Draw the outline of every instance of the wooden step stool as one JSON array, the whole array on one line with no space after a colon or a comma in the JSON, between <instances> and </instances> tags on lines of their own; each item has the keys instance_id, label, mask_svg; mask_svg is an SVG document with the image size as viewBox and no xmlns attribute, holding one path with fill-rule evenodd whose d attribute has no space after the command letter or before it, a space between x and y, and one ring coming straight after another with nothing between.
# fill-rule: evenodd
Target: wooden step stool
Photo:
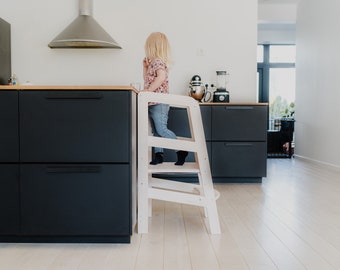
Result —
<instances>
[{"instance_id":1,"label":"wooden step stool","mask_svg":"<svg viewBox=\"0 0 340 270\"><path fill-rule=\"evenodd\" d=\"M213 186L209 162L200 110L198 102L188 96L155 93L151 92L142 92L138 94L138 202L138 233L148 233L148 217L152 215L152 199L161 200L204 207L205 214L208 219L211 234L220 234L220 226L216 203L219 193L213 189ZM149 132L148 103L150 102L168 104L172 107L186 108L190 125L191 138L177 137L177 140L152 136ZM195 162L187 162L182 166L177 166L172 162L166 162L156 165L149 165L151 158L151 151L152 147L159 147L176 150L182 150L195 153ZM156 173L198 174L199 184L185 183L155 178L151 175Z\"/></svg>"}]
</instances>

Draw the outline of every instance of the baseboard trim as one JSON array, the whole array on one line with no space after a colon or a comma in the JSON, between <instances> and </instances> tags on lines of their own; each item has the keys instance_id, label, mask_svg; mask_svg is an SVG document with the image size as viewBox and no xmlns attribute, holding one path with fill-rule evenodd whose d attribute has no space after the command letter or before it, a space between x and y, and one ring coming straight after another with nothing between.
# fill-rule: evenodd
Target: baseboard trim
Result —
<instances>
[{"instance_id":1,"label":"baseboard trim","mask_svg":"<svg viewBox=\"0 0 340 270\"><path fill-rule=\"evenodd\" d=\"M113 236L48 236L34 235L30 236L26 235L0 235L0 243L87 243L97 243L101 244L107 243L111 244L112 243L131 243L130 235Z\"/></svg>"},{"instance_id":2,"label":"baseboard trim","mask_svg":"<svg viewBox=\"0 0 340 270\"><path fill-rule=\"evenodd\" d=\"M338 165L337 165L330 163L325 162L318 160L313 159L303 156L295 154L294 153L294 158L300 159L312 163L325 167L334 169L338 171L340 171L340 166Z\"/></svg>"}]
</instances>

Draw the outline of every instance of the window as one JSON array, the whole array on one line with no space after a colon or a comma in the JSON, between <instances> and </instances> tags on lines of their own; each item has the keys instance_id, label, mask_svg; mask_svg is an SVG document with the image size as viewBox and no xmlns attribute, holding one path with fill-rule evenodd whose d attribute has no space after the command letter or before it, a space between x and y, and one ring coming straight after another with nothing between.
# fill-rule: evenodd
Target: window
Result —
<instances>
[{"instance_id":1,"label":"window","mask_svg":"<svg viewBox=\"0 0 340 270\"><path fill-rule=\"evenodd\" d=\"M258 62L262 63L264 58L263 49L263 45L258 45L257 48L257 62L260 63Z\"/></svg>"},{"instance_id":2,"label":"window","mask_svg":"<svg viewBox=\"0 0 340 270\"><path fill-rule=\"evenodd\" d=\"M295 109L294 107L295 101L295 45L270 45L266 44L262 45L258 45L257 52L258 50L258 102L269 102L269 129L273 129L272 124L277 118L293 118Z\"/></svg>"},{"instance_id":3,"label":"window","mask_svg":"<svg viewBox=\"0 0 340 270\"><path fill-rule=\"evenodd\" d=\"M291 45L273 45L271 46L270 47L270 60L269 58L270 63L295 63L295 59L296 55L295 50L295 46Z\"/></svg>"}]
</instances>

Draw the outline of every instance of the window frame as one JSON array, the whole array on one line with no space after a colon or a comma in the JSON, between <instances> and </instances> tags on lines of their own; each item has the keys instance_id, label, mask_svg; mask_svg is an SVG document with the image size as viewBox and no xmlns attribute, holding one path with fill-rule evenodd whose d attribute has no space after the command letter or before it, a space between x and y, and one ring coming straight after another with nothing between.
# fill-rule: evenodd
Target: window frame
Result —
<instances>
[{"instance_id":1,"label":"window frame","mask_svg":"<svg viewBox=\"0 0 340 270\"><path fill-rule=\"evenodd\" d=\"M295 68L295 63L287 63L279 62L271 63L270 60L270 47L275 46L297 46L294 44L258 44L259 46L263 46L263 62L257 62L257 72L259 73L258 98L258 102L262 102L269 103L270 79L270 69L273 68Z\"/></svg>"}]
</instances>

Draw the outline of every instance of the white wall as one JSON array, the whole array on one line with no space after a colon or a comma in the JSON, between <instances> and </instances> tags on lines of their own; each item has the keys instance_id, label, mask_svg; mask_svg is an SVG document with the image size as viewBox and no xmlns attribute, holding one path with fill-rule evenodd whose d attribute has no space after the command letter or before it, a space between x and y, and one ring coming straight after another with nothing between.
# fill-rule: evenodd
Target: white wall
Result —
<instances>
[{"instance_id":1,"label":"white wall","mask_svg":"<svg viewBox=\"0 0 340 270\"><path fill-rule=\"evenodd\" d=\"M296 8L297 4L295 3L278 3L262 2L259 4L258 13L258 19L260 23L269 22L277 22L275 23L284 22L289 22L294 23L296 20L297 11Z\"/></svg>"},{"instance_id":2,"label":"white wall","mask_svg":"<svg viewBox=\"0 0 340 270\"><path fill-rule=\"evenodd\" d=\"M298 7L297 24L297 57L296 66L297 70L296 107L296 154L309 159L340 167L340 146L339 142L340 134L340 128L338 116L340 115L340 78L339 74L340 68L340 56L339 52L340 44L340 36L335 29L340 23L340 18L338 12L340 9L340 1L336 0L301 0Z\"/></svg>"},{"instance_id":3,"label":"white wall","mask_svg":"<svg viewBox=\"0 0 340 270\"><path fill-rule=\"evenodd\" d=\"M296 40L296 30L295 23L259 23L258 26L258 43L261 44L295 44Z\"/></svg>"},{"instance_id":4,"label":"white wall","mask_svg":"<svg viewBox=\"0 0 340 270\"><path fill-rule=\"evenodd\" d=\"M215 83L215 70L226 69L230 74L231 101L256 101L256 84L257 0L213 0L207 1L185 0L174 0L170 2L165 0L101 0L93 1L94 9L94 17L123 48L122 50L64 49L50 49L46 45L69 24L78 14L78 0L60 0L54 1L38 0L32 1L10 0L1 0L0 16L12 24L12 71L17 74L21 82L30 81L35 84L63 85L70 84L127 85L131 82L142 81L142 59L144 55L144 42L150 32L161 31L167 34L173 48L173 63L170 80L173 93L187 94L187 86L193 74L199 74L206 83Z\"/></svg>"},{"instance_id":5,"label":"white wall","mask_svg":"<svg viewBox=\"0 0 340 270\"><path fill-rule=\"evenodd\" d=\"M297 7L297 3L285 3L285 4L261 2L258 7L258 44L295 44L295 27Z\"/></svg>"}]
</instances>

